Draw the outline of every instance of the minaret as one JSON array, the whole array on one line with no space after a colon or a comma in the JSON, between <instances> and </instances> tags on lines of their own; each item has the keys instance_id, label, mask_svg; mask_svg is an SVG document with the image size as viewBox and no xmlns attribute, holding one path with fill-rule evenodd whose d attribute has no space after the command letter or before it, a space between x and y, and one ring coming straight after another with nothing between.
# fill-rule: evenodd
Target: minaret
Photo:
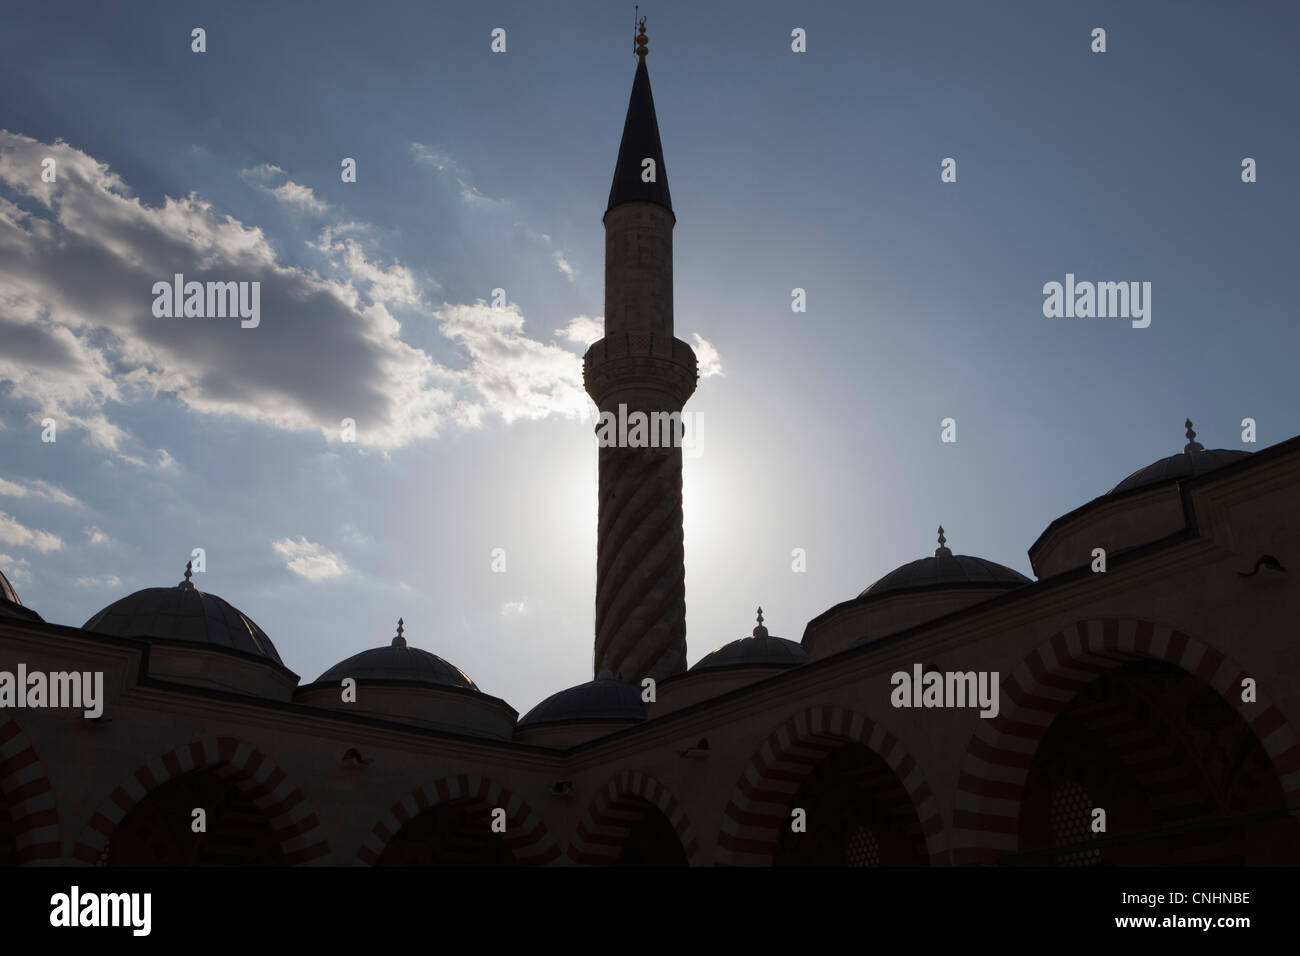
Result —
<instances>
[{"instance_id":1,"label":"minaret","mask_svg":"<svg viewBox=\"0 0 1300 956\"><path fill-rule=\"evenodd\" d=\"M647 45L644 17L635 43L638 61L604 224L606 233L605 274L605 337L592 345L584 357L584 386L600 411L621 421L636 413L679 413L697 385L698 367L693 349L673 336L672 234L675 223L646 63ZM638 683L647 676L659 680L685 670L686 651L682 487L682 451L680 447L630 447L631 443L599 447L599 504L594 674Z\"/></svg>"}]
</instances>

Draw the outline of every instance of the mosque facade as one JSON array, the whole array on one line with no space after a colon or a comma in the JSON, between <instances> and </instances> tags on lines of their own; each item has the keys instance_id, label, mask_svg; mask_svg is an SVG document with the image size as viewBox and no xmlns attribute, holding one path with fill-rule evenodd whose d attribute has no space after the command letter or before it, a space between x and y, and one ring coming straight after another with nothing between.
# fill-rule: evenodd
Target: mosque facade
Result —
<instances>
[{"instance_id":1,"label":"mosque facade","mask_svg":"<svg viewBox=\"0 0 1300 956\"><path fill-rule=\"evenodd\" d=\"M954 552L940 527L936 548L808 621L800 640L770 635L759 612L751 632L686 667L681 447L601 447L593 680L552 695L523 716L396 624L394 636L303 683L248 614L189 580L124 596L79 627L45 622L0 575L0 863L19 865L592 865L615 864L911 866L1294 865L1300 862L1300 507L1300 436L1256 452L1205 449L1187 421L1184 445L1050 524L1028 549L1034 580L987 559ZM672 238L675 221L649 79L644 32L607 210L605 336L584 355L584 385L601 412L681 413L696 385L697 357L673 332ZM97 711L48 704L78 689L72 676L103 675ZM31 674L48 675L41 702L32 695Z\"/></svg>"}]
</instances>

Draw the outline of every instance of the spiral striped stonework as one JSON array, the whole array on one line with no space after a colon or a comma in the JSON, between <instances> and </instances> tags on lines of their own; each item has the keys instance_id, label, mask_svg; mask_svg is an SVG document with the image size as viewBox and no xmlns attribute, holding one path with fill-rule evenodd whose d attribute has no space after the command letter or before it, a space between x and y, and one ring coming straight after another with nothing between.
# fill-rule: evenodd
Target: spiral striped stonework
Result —
<instances>
[{"instance_id":1,"label":"spiral striped stonework","mask_svg":"<svg viewBox=\"0 0 1300 956\"><path fill-rule=\"evenodd\" d=\"M660 680L685 670L686 641L682 490L682 454L680 448L632 448L606 447L599 450L599 491L595 665L597 675L607 670L617 679L639 683L645 676Z\"/></svg>"}]
</instances>

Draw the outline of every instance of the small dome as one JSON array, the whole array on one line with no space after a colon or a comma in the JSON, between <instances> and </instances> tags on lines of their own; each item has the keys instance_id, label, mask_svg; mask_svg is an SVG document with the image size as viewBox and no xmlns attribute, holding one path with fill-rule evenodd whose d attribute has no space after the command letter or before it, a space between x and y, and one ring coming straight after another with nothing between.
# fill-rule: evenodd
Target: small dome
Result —
<instances>
[{"instance_id":1,"label":"small dome","mask_svg":"<svg viewBox=\"0 0 1300 956\"><path fill-rule=\"evenodd\" d=\"M191 564L187 563L184 581L174 587L143 589L121 599L98 612L83 625L82 629L122 637L189 641L207 643L268 658L283 667L282 661L268 636L244 614L218 596L199 591L191 584Z\"/></svg>"},{"instance_id":2,"label":"small dome","mask_svg":"<svg viewBox=\"0 0 1300 956\"><path fill-rule=\"evenodd\" d=\"M610 678L602 678L566 689L547 698L533 708L518 722L522 725L574 720L645 720L645 713L641 698L641 690L638 685Z\"/></svg>"},{"instance_id":3,"label":"small dome","mask_svg":"<svg viewBox=\"0 0 1300 956\"><path fill-rule=\"evenodd\" d=\"M887 574L860 593L859 598L922 588L974 585L1014 587L1032 583L1030 579L1014 570L986 559L965 555L954 555L945 545L943 527L939 527L939 546L932 557L923 558L904 565Z\"/></svg>"},{"instance_id":4,"label":"small dome","mask_svg":"<svg viewBox=\"0 0 1300 956\"><path fill-rule=\"evenodd\" d=\"M3 572L3 570L0 570L0 599L8 601L21 606L22 604L17 593Z\"/></svg>"},{"instance_id":5,"label":"small dome","mask_svg":"<svg viewBox=\"0 0 1300 956\"><path fill-rule=\"evenodd\" d=\"M473 680L458 668L433 653L409 646L403 636L404 622L399 618L397 634L391 644L363 651L333 666L321 675L316 683L340 681L346 677L359 681L395 681L416 682L479 691Z\"/></svg>"},{"instance_id":6,"label":"small dome","mask_svg":"<svg viewBox=\"0 0 1300 956\"><path fill-rule=\"evenodd\" d=\"M1223 449L1207 450L1195 440L1196 434L1189 418L1185 423L1187 442L1182 452L1161 459L1131 474L1113 488L1108 494L1114 494L1170 480L1194 477L1250 456L1250 452Z\"/></svg>"},{"instance_id":7,"label":"small dome","mask_svg":"<svg viewBox=\"0 0 1300 956\"><path fill-rule=\"evenodd\" d=\"M751 636L732 641L705 656L692 667L690 671L735 666L773 666L792 667L808 662L809 656L801 644L795 641L770 635L763 623L761 606L758 610L758 623Z\"/></svg>"}]
</instances>

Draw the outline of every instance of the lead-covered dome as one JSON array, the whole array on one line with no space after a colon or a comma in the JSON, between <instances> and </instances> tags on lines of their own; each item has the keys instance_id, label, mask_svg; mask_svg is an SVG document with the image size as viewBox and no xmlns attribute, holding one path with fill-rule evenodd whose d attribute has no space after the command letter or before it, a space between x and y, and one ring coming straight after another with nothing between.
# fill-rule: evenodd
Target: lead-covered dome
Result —
<instances>
[{"instance_id":1,"label":"lead-covered dome","mask_svg":"<svg viewBox=\"0 0 1300 956\"><path fill-rule=\"evenodd\" d=\"M913 561L890 572L861 592L859 598L876 597L886 594L930 588L971 586L1014 587L1032 583L1029 578L1010 568L982 558L966 555L955 555L947 548L942 525L938 530L938 547L932 556Z\"/></svg>"},{"instance_id":2,"label":"lead-covered dome","mask_svg":"<svg viewBox=\"0 0 1300 956\"><path fill-rule=\"evenodd\" d=\"M718 648L704 657L691 668L691 672L716 668L750 666L777 667L793 667L807 662L809 657L802 645L795 641L770 635L764 624L761 606L758 610L758 622L750 636L733 641Z\"/></svg>"},{"instance_id":3,"label":"lead-covered dome","mask_svg":"<svg viewBox=\"0 0 1300 956\"><path fill-rule=\"evenodd\" d=\"M395 637L387 644L360 652L326 670L316 681L298 688L294 696L297 703L356 715L365 718L417 725L437 731L507 740L512 738L518 714L507 702L483 692L468 675L441 657L407 643L403 618L399 618Z\"/></svg>"},{"instance_id":4,"label":"lead-covered dome","mask_svg":"<svg viewBox=\"0 0 1300 956\"><path fill-rule=\"evenodd\" d=\"M0 569L0 618L15 619L23 621L41 622L42 618L34 611L23 606L18 594L4 573Z\"/></svg>"},{"instance_id":5,"label":"lead-covered dome","mask_svg":"<svg viewBox=\"0 0 1300 956\"><path fill-rule=\"evenodd\" d=\"M1134 472L1114 487L1108 494L1114 494L1169 480L1194 477L1248 457L1252 453L1244 451L1220 449L1208 450L1195 440L1196 434L1189 418L1185 423L1187 442L1182 452L1158 460Z\"/></svg>"},{"instance_id":6,"label":"lead-covered dome","mask_svg":"<svg viewBox=\"0 0 1300 956\"><path fill-rule=\"evenodd\" d=\"M4 573L0 568L0 598L20 606L23 605L17 593Z\"/></svg>"},{"instance_id":7,"label":"lead-covered dome","mask_svg":"<svg viewBox=\"0 0 1300 956\"><path fill-rule=\"evenodd\" d=\"M645 716L640 686L607 676L563 690L550 696L538 704L519 721L520 726L561 721L644 720Z\"/></svg>"},{"instance_id":8,"label":"lead-covered dome","mask_svg":"<svg viewBox=\"0 0 1300 956\"><path fill-rule=\"evenodd\" d=\"M192 563L187 563L184 580L174 587L143 589L125 597L98 612L83 625L83 629L121 637L186 641L208 644L266 658L283 667L283 663L270 639L261 628L239 610L218 596L200 591L191 583Z\"/></svg>"},{"instance_id":9,"label":"lead-covered dome","mask_svg":"<svg viewBox=\"0 0 1300 956\"><path fill-rule=\"evenodd\" d=\"M472 679L457 667L429 651L409 646L403 635L404 623L399 617L397 632L391 644L363 651L331 667L318 678L316 683L340 681L346 677L359 681L400 681L422 683L474 691L480 690Z\"/></svg>"}]
</instances>

